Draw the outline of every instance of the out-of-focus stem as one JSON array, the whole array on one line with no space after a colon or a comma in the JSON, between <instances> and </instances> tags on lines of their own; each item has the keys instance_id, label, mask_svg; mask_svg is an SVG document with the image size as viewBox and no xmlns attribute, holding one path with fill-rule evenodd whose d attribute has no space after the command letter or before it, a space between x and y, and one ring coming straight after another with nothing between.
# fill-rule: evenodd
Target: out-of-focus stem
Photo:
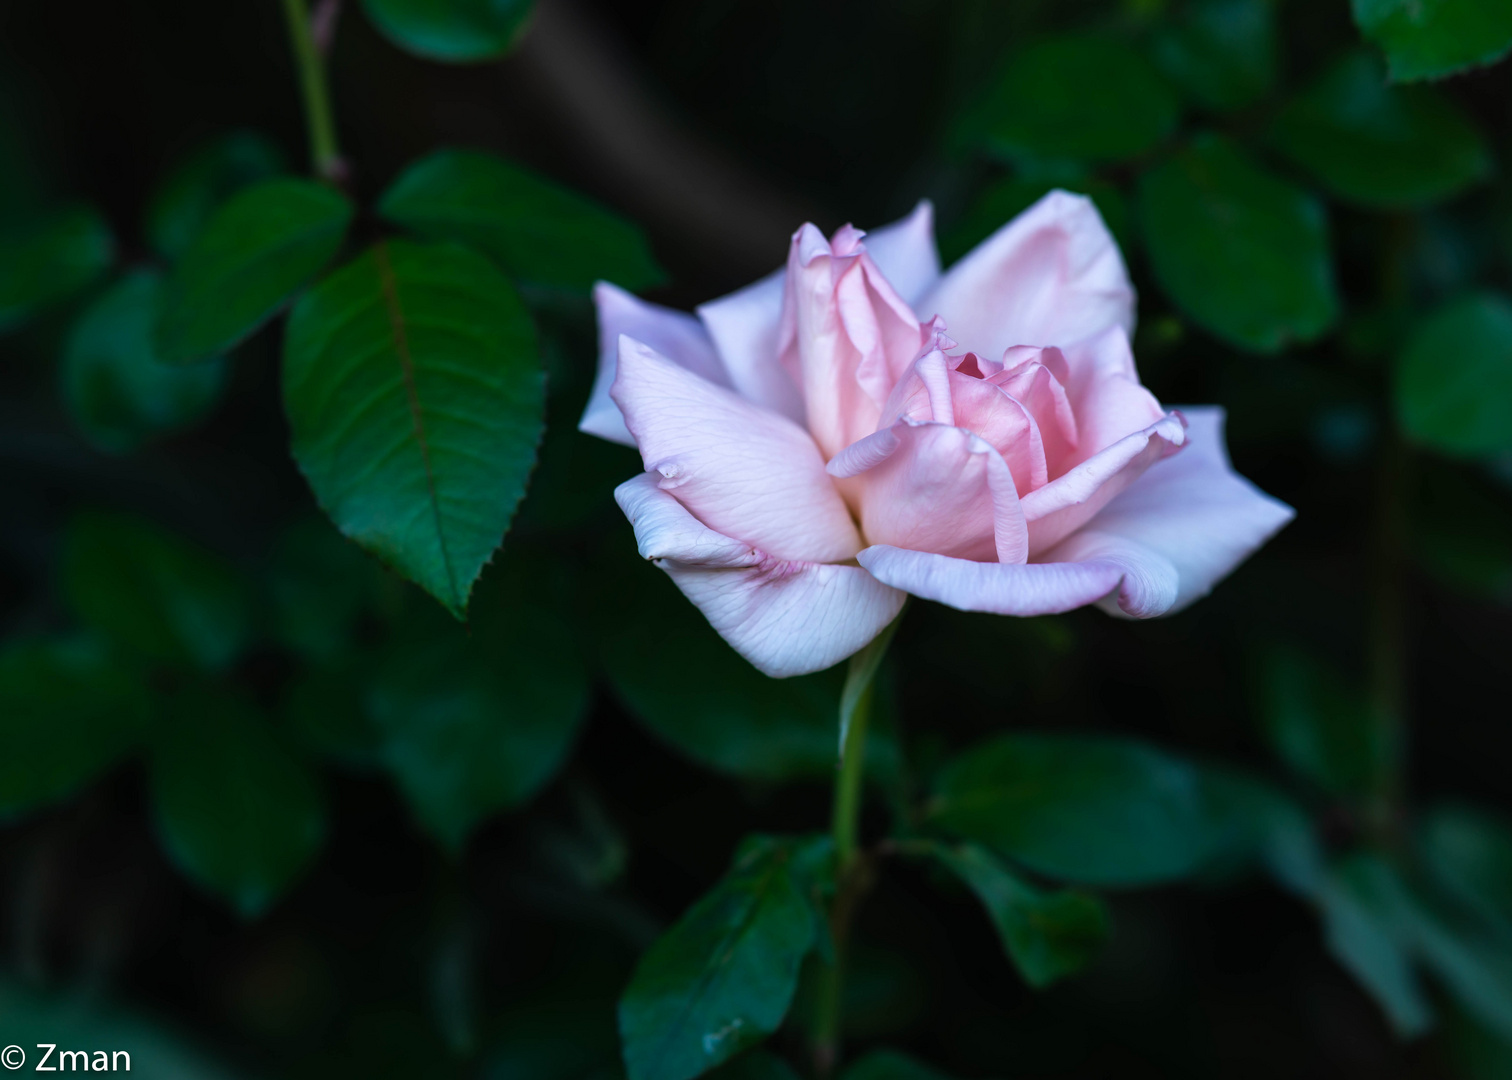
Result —
<instances>
[{"instance_id":1,"label":"out-of-focus stem","mask_svg":"<svg viewBox=\"0 0 1512 1080\"><path fill-rule=\"evenodd\" d=\"M871 884L871 867L858 845L860 813L864 786L867 735L871 718L874 678L902 614L871 643L851 658L840 705L840 760L833 807L832 832L835 859L836 893L830 912L829 924L834 951L832 961L822 970L814 1035L814 1068L819 1078L829 1077L839 1060L846 946L854 909Z\"/></svg>"},{"instance_id":2,"label":"out-of-focus stem","mask_svg":"<svg viewBox=\"0 0 1512 1080\"><path fill-rule=\"evenodd\" d=\"M338 148L324 62L314 38L311 21L305 0L283 0L283 7L300 80L301 90L309 137L312 170L318 178L333 182L342 180L343 164Z\"/></svg>"}]
</instances>

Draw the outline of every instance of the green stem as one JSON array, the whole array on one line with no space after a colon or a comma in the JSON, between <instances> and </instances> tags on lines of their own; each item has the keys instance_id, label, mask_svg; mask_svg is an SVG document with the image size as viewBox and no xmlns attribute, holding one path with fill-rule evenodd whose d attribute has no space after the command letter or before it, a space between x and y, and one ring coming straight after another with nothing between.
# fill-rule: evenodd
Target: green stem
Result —
<instances>
[{"instance_id":1,"label":"green stem","mask_svg":"<svg viewBox=\"0 0 1512 1080\"><path fill-rule=\"evenodd\" d=\"M342 178L343 166L336 139L334 116L331 106L324 63L313 37L310 18L305 0L283 0L285 16L298 70L309 136L312 170L318 178L334 182Z\"/></svg>"},{"instance_id":2,"label":"green stem","mask_svg":"<svg viewBox=\"0 0 1512 1080\"><path fill-rule=\"evenodd\" d=\"M872 643L851 658L840 705L840 759L833 806L832 826L836 871L836 893L829 919L834 956L822 971L814 1036L814 1065L818 1077L829 1077L839 1059L846 945L854 909L871 884L870 867L858 845L860 812L863 800L867 735L871 716L874 678L901 617L901 613Z\"/></svg>"},{"instance_id":3,"label":"green stem","mask_svg":"<svg viewBox=\"0 0 1512 1080\"><path fill-rule=\"evenodd\" d=\"M1404 571L1407 527L1406 500L1408 452L1395 428L1389 424L1383 438L1377 478L1377 506L1375 526L1374 576L1370 634L1370 694L1381 762L1368 828L1388 843L1393 837L1404 793L1403 766L1406 746L1405 625Z\"/></svg>"}]
</instances>

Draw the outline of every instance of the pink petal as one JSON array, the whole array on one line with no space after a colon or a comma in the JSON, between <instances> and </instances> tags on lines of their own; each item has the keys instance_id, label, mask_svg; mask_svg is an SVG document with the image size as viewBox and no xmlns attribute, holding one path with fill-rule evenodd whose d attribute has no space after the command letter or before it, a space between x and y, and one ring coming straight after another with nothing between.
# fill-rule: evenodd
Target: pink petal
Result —
<instances>
[{"instance_id":1,"label":"pink petal","mask_svg":"<svg viewBox=\"0 0 1512 1080\"><path fill-rule=\"evenodd\" d=\"M933 206L929 200L921 200L908 216L889 225L866 232L864 243L874 262L901 298L913 307L939 279L941 268L933 230Z\"/></svg>"},{"instance_id":2,"label":"pink petal","mask_svg":"<svg viewBox=\"0 0 1512 1080\"><path fill-rule=\"evenodd\" d=\"M707 526L780 558L830 562L850 559L861 544L851 517L810 436L793 422L698 377L639 342L624 336L620 344L618 375L611 392L623 414L648 470L661 475L660 483Z\"/></svg>"},{"instance_id":3,"label":"pink petal","mask_svg":"<svg viewBox=\"0 0 1512 1080\"><path fill-rule=\"evenodd\" d=\"M1046 485L1023 496L1022 507L1028 526L1030 556L1035 559L1089 521L1157 461L1176 452L1185 443L1185 425L1181 413L1170 413L1145 429L1123 438Z\"/></svg>"},{"instance_id":4,"label":"pink petal","mask_svg":"<svg viewBox=\"0 0 1512 1080\"><path fill-rule=\"evenodd\" d=\"M766 675L782 678L822 670L860 650L896 617L906 597L856 566L780 560L701 525L678 500L659 488L655 474L642 474L617 488L616 499L635 529L640 553L662 568L732 647Z\"/></svg>"},{"instance_id":5,"label":"pink petal","mask_svg":"<svg viewBox=\"0 0 1512 1080\"><path fill-rule=\"evenodd\" d=\"M1005 365L1011 357L1019 362L985 379L1020 403L1037 424L1041 435L1046 471L1057 476L1070 464L1079 444L1079 428L1065 385L1069 378L1067 364L1061 350L1054 347L1041 348L1019 347L1005 353ZM1042 478L1034 486L1044 483Z\"/></svg>"},{"instance_id":6,"label":"pink petal","mask_svg":"<svg viewBox=\"0 0 1512 1080\"><path fill-rule=\"evenodd\" d=\"M804 420L803 400L798 386L778 360L779 329L786 279L786 269L780 269L754 283L726 296L699 306L697 313L715 345L729 375L730 383L739 394L751 401L800 423Z\"/></svg>"},{"instance_id":7,"label":"pink petal","mask_svg":"<svg viewBox=\"0 0 1512 1080\"><path fill-rule=\"evenodd\" d=\"M837 232L831 245L815 227L807 224L794 235L790 251L779 337L779 356L784 367L801 388L807 425L826 459L875 430L890 389L918 353L921 337L918 321L860 245L860 233L848 226Z\"/></svg>"},{"instance_id":8,"label":"pink petal","mask_svg":"<svg viewBox=\"0 0 1512 1080\"><path fill-rule=\"evenodd\" d=\"M1104 509L1083 529L1044 556L1046 560L1095 559L1120 565L1126 574L1116 608L1138 618L1180 610L1203 595L1294 517L1292 508L1269 496L1232 470L1223 443L1223 410L1212 406L1183 409L1188 425L1188 450L1152 466Z\"/></svg>"},{"instance_id":9,"label":"pink petal","mask_svg":"<svg viewBox=\"0 0 1512 1080\"><path fill-rule=\"evenodd\" d=\"M1111 327L1103 332L1064 350L1068 396L1078 424L1077 449L1067 463L1073 465L1112 445L1118 440L1158 422L1165 412L1155 397L1140 384L1127 334L1121 327Z\"/></svg>"},{"instance_id":10,"label":"pink petal","mask_svg":"<svg viewBox=\"0 0 1512 1080\"><path fill-rule=\"evenodd\" d=\"M849 481L859 506L863 531L869 542L984 561L1024 562L1027 552L1027 533L1012 476L1002 458L989 444L967 430L938 423L916 423L904 420L889 429L895 444L885 459Z\"/></svg>"},{"instance_id":11,"label":"pink petal","mask_svg":"<svg viewBox=\"0 0 1512 1080\"><path fill-rule=\"evenodd\" d=\"M1002 455L1020 491L1044 484L1047 478L1044 449L1038 424L1025 407L991 381L965 373L967 362L946 356L936 346L913 362L893 388L879 420L883 431L905 419L916 423L931 422L963 428L981 437ZM831 476L850 476L865 470L868 461L882 443L869 437L848 446L830 461ZM973 368L978 358L970 357Z\"/></svg>"},{"instance_id":12,"label":"pink petal","mask_svg":"<svg viewBox=\"0 0 1512 1080\"><path fill-rule=\"evenodd\" d=\"M688 370L715 384L729 386L729 380L713 343L700 322L685 313L643 301L608 282L599 282L593 290L599 325L599 364L590 398L578 427L581 431L628 445L635 445L620 412L609 394L615 380L620 335L627 335L646 344Z\"/></svg>"},{"instance_id":13,"label":"pink petal","mask_svg":"<svg viewBox=\"0 0 1512 1080\"><path fill-rule=\"evenodd\" d=\"M1089 198L1054 190L959 260L916 306L922 316L940 315L963 347L993 359L1013 345L1064 346L1117 325L1131 331L1134 321L1134 294L1118 249Z\"/></svg>"},{"instance_id":14,"label":"pink petal","mask_svg":"<svg viewBox=\"0 0 1512 1080\"><path fill-rule=\"evenodd\" d=\"M1124 572L1122 567L1106 562L1037 563L1021 564L979 562L878 544L859 552L856 559L878 580L897 589L962 610L1021 616L1059 613L1093 603L1117 588Z\"/></svg>"}]
</instances>

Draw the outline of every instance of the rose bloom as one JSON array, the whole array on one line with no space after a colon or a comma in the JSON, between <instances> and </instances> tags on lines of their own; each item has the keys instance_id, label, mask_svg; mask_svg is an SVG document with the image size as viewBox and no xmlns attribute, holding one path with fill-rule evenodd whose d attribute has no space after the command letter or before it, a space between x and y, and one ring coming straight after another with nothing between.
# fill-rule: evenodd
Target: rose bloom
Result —
<instances>
[{"instance_id":1,"label":"rose bloom","mask_svg":"<svg viewBox=\"0 0 1512 1080\"><path fill-rule=\"evenodd\" d=\"M1140 383L1130 348L1135 297L1117 247L1089 199L1057 191L1045 196L941 275L928 202L904 220L868 235L847 225L828 240L810 223L794 235L785 268L690 315L647 303L603 282L597 288L601 362L581 430L638 447L647 471L617 488L616 499L634 527L641 555L664 569L730 645L764 673L780 677L822 670L862 648L895 617L909 593L965 610L1026 617L1094 604L1139 619L1176 611L1203 595L1294 515L1234 472L1226 455L1219 407L1166 410Z\"/></svg>"}]
</instances>

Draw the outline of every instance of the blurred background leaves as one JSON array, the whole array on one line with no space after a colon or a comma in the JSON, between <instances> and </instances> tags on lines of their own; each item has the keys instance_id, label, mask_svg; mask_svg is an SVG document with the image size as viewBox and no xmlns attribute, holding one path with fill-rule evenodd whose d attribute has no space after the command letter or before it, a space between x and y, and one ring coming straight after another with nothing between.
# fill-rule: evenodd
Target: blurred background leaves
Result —
<instances>
[{"instance_id":1,"label":"blurred background leaves","mask_svg":"<svg viewBox=\"0 0 1512 1080\"><path fill-rule=\"evenodd\" d=\"M856 917L846 1010L850 1080L1022 1075L1500 1077L1512 1067L1512 870L1504 668L1512 638L1512 192L1507 183L1510 15L1476 0L1078 0L1074 3L473 0L316 5L348 171L339 190L294 176L303 123L279 10L271 3L56 6L24 0L0 19L0 816L0 1037L123 1044L164 1075L224 1075L193 1044L255 1075L623 1076L616 1008L687 1000L710 952L679 939L752 909L751 865L791 881L736 997L755 1026L708 1052L696 1037L654 1068L634 1034L631 1075L763 1078L807 1076L815 957L825 953L823 858L762 840L726 875L742 836L805 835L825 822L840 672L772 683L737 659L635 548L610 493L639 467L634 454L575 432L597 351L587 290L600 277L685 309L772 270L798 223L880 225L931 196L948 262L1056 186L1091 196L1121 243L1141 297L1137 357L1161 400L1224 404L1239 470L1299 508L1298 522L1203 604L1172 620L1131 626L1088 613L1018 622L915 606L881 675L869 770L873 881Z\"/></svg>"}]
</instances>

